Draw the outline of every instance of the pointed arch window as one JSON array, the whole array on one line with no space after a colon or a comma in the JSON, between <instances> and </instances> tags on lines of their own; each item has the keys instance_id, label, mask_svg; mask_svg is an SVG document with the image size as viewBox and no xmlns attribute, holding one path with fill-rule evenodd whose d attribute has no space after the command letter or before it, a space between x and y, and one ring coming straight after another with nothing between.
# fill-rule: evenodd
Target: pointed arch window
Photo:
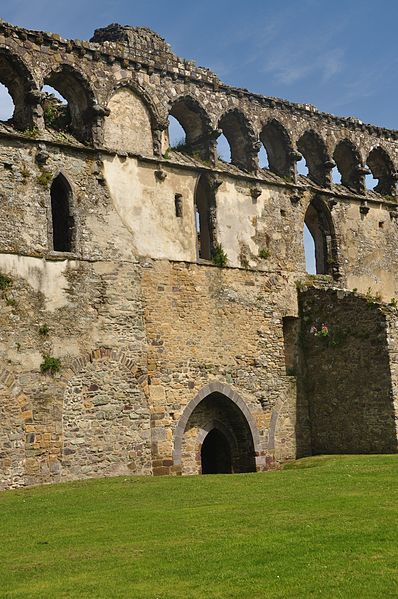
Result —
<instances>
[{"instance_id":1,"label":"pointed arch window","mask_svg":"<svg viewBox=\"0 0 398 599\"><path fill-rule=\"evenodd\" d=\"M53 181L51 187L51 209L52 231L52 245L54 251L65 252L73 252L75 243L75 221L72 209L72 190L66 178L60 173Z\"/></svg>"},{"instance_id":2,"label":"pointed arch window","mask_svg":"<svg viewBox=\"0 0 398 599\"><path fill-rule=\"evenodd\" d=\"M335 276L338 272L337 254L336 237L330 211L323 201L318 198L314 198L308 207L305 215L304 228L304 241L306 252L307 271L311 273L322 274L330 274Z\"/></svg>"},{"instance_id":3,"label":"pointed arch window","mask_svg":"<svg viewBox=\"0 0 398 599\"><path fill-rule=\"evenodd\" d=\"M195 222L197 237L198 258L206 260L211 260L213 255L215 244L215 199L214 192L211 188L206 177L202 175L197 185L195 197Z\"/></svg>"}]
</instances>

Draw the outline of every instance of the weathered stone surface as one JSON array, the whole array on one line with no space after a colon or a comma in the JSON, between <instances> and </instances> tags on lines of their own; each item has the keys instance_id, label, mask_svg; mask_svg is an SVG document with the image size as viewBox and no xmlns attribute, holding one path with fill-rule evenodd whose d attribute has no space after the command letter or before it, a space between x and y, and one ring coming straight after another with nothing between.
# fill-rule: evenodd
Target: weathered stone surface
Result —
<instances>
[{"instance_id":1,"label":"weathered stone surface","mask_svg":"<svg viewBox=\"0 0 398 599\"><path fill-rule=\"evenodd\" d=\"M0 488L115 474L191 474L202 472L202 449L211 430L219 430L230 449L230 471L263 470L295 456L320 451L396 451L395 416L397 412L398 361L396 313L379 303L398 296L396 173L398 169L397 132L318 112L314 107L265 97L225 85L212 72L177 57L164 40L150 30L113 25L97 31L90 42L73 41L0 23L0 82L7 86L16 106L12 120L0 126ZM315 238L319 288L300 294L300 316L296 289L306 283L303 237L304 221ZM311 324L320 327L324 321L339 330L353 330L341 346L322 345L322 339L309 332ZM44 83L55 87L68 101L60 127L41 91ZM168 115L179 120L187 136L181 152L169 147ZM230 143L232 164L217 159L216 140L222 131ZM61 368L52 374L40 372L44 356L59 358ZM262 143L266 147L270 168L258 169L257 156ZM369 167L379 183L374 191L365 190L364 177ZM298 176L296 163L304 154L309 171L308 177ZM332 184L331 171L337 163L343 183ZM368 307L371 296L378 307Z\"/></svg>"}]
</instances>

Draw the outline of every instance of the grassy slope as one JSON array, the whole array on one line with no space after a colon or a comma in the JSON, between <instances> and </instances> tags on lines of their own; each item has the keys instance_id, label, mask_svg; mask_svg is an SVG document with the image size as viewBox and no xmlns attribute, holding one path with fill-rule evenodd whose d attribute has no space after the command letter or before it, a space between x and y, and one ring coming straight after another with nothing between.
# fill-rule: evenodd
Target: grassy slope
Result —
<instances>
[{"instance_id":1,"label":"grassy slope","mask_svg":"<svg viewBox=\"0 0 398 599\"><path fill-rule=\"evenodd\" d=\"M119 598L160 599L312 597L339 598L398 597L398 456L345 456L305 459L282 471L259 474L178 478L130 478L106 479L0 493L0 598Z\"/></svg>"}]
</instances>

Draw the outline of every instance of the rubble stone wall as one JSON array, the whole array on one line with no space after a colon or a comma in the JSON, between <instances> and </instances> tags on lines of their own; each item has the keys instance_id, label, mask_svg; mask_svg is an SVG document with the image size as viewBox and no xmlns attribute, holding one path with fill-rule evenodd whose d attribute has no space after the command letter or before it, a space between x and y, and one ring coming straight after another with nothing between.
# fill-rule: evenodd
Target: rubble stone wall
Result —
<instances>
[{"instance_id":1,"label":"rubble stone wall","mask_svg":"<svg viewBox=\"0 0 398 599\"><path fill-rule=\"evenodd\" d=\"M388 327L376 308L370 317L359 294L394 303L398 295L397 206L398 132L319 112L315 107L262 96L223 84L214 73L176 56L164 39L147 29L113 25L95 32L91 42L66 40L54 34L27 30L0 22L0 80L8 89L15 105L13 118L0 124L0 488L104 475L199 473L200 448L212 426L217 426L235 448L236 469L264 469L312 451L348 448L340 403L333 417L342 430L337 434L322 428L324 404L329 392L320 385L307 391L305 372L326 373L329 386L334 384L328 368L332 358L345 377L339 388L353 413L361 408L362 381L350 372L346 359L354 345L331 349L316 339L304 358L300 352L297 287L310 283L305 268L303 226L308 225L317 245L317 286L345 289L343 298L330 291L331 317L339 324L354 318L357 304L363 317L354 336L359 368L374 378L365 388L367 419L378 428L370 443L361 424L351 444L366 451L393 449L388 391L396 386L395 315L389 312ZM177 118L186 133L182 148L169 147L168 116ZM230 164L217 157L217 138L223 132L232 148ZM326 300L319 294L319 305L309 297L301 308L320 318ZM44 92L43 85L51 85L68 103L61 106ZM56 230L62 218L67 248L57 249ZM374 190L365 189L365 176L369 169L378 182ZM263 144L270 166L260 169L257 156ZM308 176L298 175L297 162L305 158ZM318 436L311 440L310 422L317 422ZM372 342L380 350L376 362L371 361ZM335 165L341 176L341 184L331 180ZM201 245L205 236L209 244L206 260ZM244 466L243 447L252 454ZM381 403L371 401L380 390ZM45 370L55 360L56 370ZM207 397L219 398L213 406Z\"/></svg>"}]
</instances>

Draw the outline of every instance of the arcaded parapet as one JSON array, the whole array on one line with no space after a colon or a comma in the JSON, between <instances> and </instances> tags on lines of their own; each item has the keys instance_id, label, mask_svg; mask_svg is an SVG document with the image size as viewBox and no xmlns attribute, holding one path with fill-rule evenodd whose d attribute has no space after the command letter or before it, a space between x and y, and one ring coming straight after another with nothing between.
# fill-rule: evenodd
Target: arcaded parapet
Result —
<instances>
[{"instance_id":1,"label":"arcaded parapet","mask_svg":"<svg viewBox=\"0 0 398 599\"><path fill-rule=\"evenodd\" d=\"M358 119L337 117L319 112L314 107L261 96L223 84L213 73L175 55L168 44L157 34L147 29L116 25L97 30L90 42L65 40L56 35L26 30L0 23L0 81L7 86L16 106L12 120L0 127L3 143L3 192L9 200L0 206L7 227L0 239L0 250L33 255L48 255L54 247L49 193L53 180L61 173L70 187L68 198L74 241L67 246L75 256L93 259L145 256L194 262L212 257L220 244L227 254L229 265L262 270L304 271L302 229L305 220L316 242L317 273L330 275L344 285L365 292L370 287L381 292L386 301L398 294L394 253L397 207L395 198L398 158L396 132L361 123ZM169 115L179 120L186 136L180 151L170 150L167 130ZM217 139L221 132L227 137L231 152L230 165L217 158ZM200 201L197 192L200 175L208 187L208 208L195 216ZM68 103L61 106L42 91L44 85L52 85ZM268 168L258 168L258 153L262 145L267 150ZM372 191L365 188L365 174L371 172L377 183ZM296 164L304 156L308 171L307 176L298 175ZM336 185L333 173L337 168L342 182Z\"/></svg>"}]
</instances>

